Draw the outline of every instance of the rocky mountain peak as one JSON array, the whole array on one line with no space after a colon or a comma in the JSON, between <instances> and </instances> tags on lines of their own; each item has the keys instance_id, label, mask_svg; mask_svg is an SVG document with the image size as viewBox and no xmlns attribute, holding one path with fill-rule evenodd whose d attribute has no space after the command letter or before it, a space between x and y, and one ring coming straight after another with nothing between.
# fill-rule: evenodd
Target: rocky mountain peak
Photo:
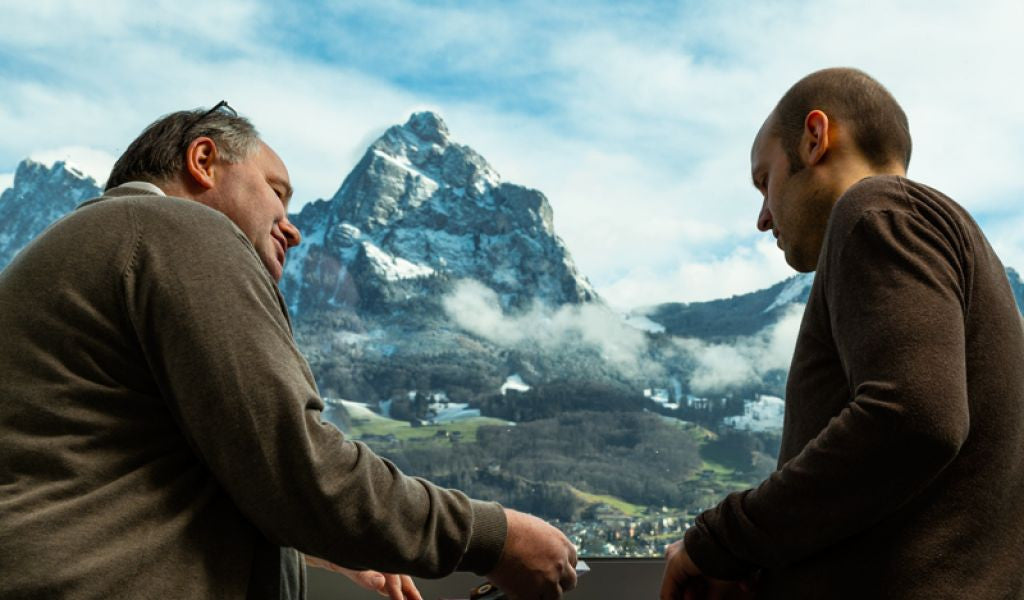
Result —
<instances>
[{"instance_id":1,"label":"rocky mountain peak","mask_svg":"<svg viewBox=\"0 0 1024 600\"><path fill-rule=\"evenodd\" d=\"M12 187L0 194L0 222L5 226L0 232L0 268L6 266L18 251L45 229L49 225L85 200L99 195L101 191L93 178L84 174L82 170L64 161L57 161L51 166L27 158L19 164L16 170Z\"/></svg>"},{"instance_id":2,"label":"rocky mountain peak","mask_svg":"<svg viewBox=\"0 0 1024 600\"><path fill-rule=\"evenodd\" d=\"M588 281L578 275L566 248L554 232L552 208L541 192L502 181L493 167L471 147L454 142L443 120L433 112L414 113L404 125L389 127L370 147L331 200L313 202L292 219L303 232L307 242L290 253L282 286L294 311L351 304L355 297L364 308L372 296L383 306L382 298L415 298L419 292L412 290L429 280L474 279L497 292L506 308L530 305L535 300L552 305L583 302L597 298ZM318 292L316 300L306 293L305 280L328 278L330 300ZM333 280L337 277L347 278L348 284Z\"/></svg>"},{"instance_id":3,"label":"rocky mountain peak","mask_svg":"<svg viewBox=\"0 0 1024 600\"><path fill-rule=\"evenodd\" d=\"M442 145L447 144L449 132L447 126L440 116L433 112L426 111L412 114L403 127L413 133L421 139L425 141Z\"/></svg>"},{"instance_id":4,"label":"rocky mountain peak","mask_svg":"<svg viewBox=\"0 0 1024 600\"><path fill-rule=\"evenodd\" d=\"M74 164L61 160L55 162L49 165L30 158L21 161L16 169L12 186L9 190L19 190L23 193L29 190L50 187L55 187L61 189L69 187L74 188L84 184L89 189L98 188L95 180Z\"/></svg>"},{"instance_id":5,"label":"rocky mountain peak","mask_svg":"<svg viewBox=\"0 0 1024 600\"><path fill-rule=\"evenodd\" d=\"M491 190L501 185L500 177L487 161L470 147L453 142L443 121L433 112L414 113L404 125L391 127L369 147L361 162L349 176L334 199L344 196L345 202L335 202L341 213L339 217L368 231L419 208L428 200L446 200L449 207L441 207L437 201L433 203L435 210L447 213L459 203L478 203Z\"/></svg>"}]
</instances>

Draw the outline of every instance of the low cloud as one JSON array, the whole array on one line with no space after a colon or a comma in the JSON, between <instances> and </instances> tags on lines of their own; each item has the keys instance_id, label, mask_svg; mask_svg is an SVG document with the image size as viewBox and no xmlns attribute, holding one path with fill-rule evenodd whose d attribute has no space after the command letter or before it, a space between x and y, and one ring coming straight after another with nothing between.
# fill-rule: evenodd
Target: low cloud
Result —
<instances>
[{"instance_id":1,"label":"low cloud","mask_svg":"<svg viewBox=\"0 0 1024 600\"><path fill-rule=\"evenodd\" d=\"M695 394L711 393L721 390L757 383L771 370L788 370L793 353L804 309L804 304L793 304L786 311L782 319L752 336L743 337L730 344L710 344L701 340L690 338L676 340L677 346L695 360L696 366L689 378L689 386Z\"/></svg>"},{"instance_id":2,"label":"low cloud","mask_svg":"<svg viewBox=\"0 0 1024 600\"><path fill-rule=\"evenodd\" d=\"M506 315L503 311L497 294L485 285L472 280L461 280L443 302L444 310L456 324L465 330L502 346L511 347L527 345L536 346L546 351L553 351L581 344L598 350L603 358L624 373L637 374L656 367L645 358L648 344L644 333L625 324L622 317L601 304L564 305L553 310L538 303L530 310L522 314Z\"/></svg>"},{"instance_id":3,"label":"low cloud","mask_svg":"<svg viewBox=\"0 0 1024 600\"><path fill-rule=\"evenodd\" d=\"M502 311L497 293L474 280L462 280L443 302L446 313L461 328L501 346L512 347L532 345L548 351L563 349L582 344L598 349L607 362L627 375L664 376L664 368L652 358L649 337L643 332L625 324L620 315L599 304L567 305L554 310L538 305L524 314L508 315ZM710 343L694 338L676 338L667 358L663 355L663 361L695 365L688 375L688 387L696 394L710 393L756 383L771 371L788 369L803 313L803 304L793 304L785 312L782 318L756 334L739 338L731 343Z\"/></svg>"}]
</instances>

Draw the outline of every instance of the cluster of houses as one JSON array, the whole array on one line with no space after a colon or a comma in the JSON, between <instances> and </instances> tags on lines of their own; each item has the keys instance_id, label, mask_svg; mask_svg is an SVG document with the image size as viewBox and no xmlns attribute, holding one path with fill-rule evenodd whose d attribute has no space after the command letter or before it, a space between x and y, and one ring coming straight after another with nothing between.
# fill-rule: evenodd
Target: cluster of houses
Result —
<instances>
[{"instance_id":1,"label":"cluster of houses","mask_svg":"<svg viewBox=\"0 0 1024 600\"><path fill-rule=\"evenodd\" d=\"M744 401L743 414L725 417L722 422L727 426L738 430L755 431L766 431L781 430L783 424L785 409L785 401L779 397L755 393L754 399ZM727 399L723 398L714 399L694 396L676 391L677 402L672 400L673 391L665 388L650 388L643 391L645 397L669 410L677 410L682 406L698 410L709 410L726 405Z\"/></svg>"}]
</instances>

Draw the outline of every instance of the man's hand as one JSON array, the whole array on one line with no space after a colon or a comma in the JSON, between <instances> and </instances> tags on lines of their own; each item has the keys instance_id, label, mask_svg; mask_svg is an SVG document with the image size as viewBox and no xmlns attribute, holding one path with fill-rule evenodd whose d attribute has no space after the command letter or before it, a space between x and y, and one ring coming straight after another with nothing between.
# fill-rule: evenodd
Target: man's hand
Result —
<instances>
[{"instance_id":1,"label":"man's hand","mask_svg":"<svg viewBox=\"0 0 1024 600\"><path fill-rule=\"evenodd\" d=\"M345 568L320 558L305 555L305 561L307 565L339 573L344 575L365 589L378 592L381 596L388 596L390 600L424 600L410 577L406 575L386 574L371 570L357 571Z\"/></svg>"},{"instance_id":2,"label":"man's hand","mask_svg":"<svg viewBox=\"0 0 1024 600\"><path fill-rule=\"evenodd\" d=\"M562 532L538 518L509 509L505 509L508 526L506 542L496 568L486 576L504 592L510 600L557 600L577 585L575 567L577 560L576 550Z\"/></svg>"},{"instance_id":3,"label":"man's hand","mask_svg":"<svg viewBox=\"0 0 1024 600\"><path fill-rule=\"evenodd\" d=\"M688 555L681 540L668 546L666 550L666 566L659 600L742 600L755 598L747 582L737 582L715 579L704 576Z\"/></svg>"}]
</instances>

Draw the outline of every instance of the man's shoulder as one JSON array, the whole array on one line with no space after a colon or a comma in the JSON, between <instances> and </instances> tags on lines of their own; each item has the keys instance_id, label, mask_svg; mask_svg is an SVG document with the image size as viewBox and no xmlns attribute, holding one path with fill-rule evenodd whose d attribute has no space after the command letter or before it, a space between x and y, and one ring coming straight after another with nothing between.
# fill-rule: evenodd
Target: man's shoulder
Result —
<instances>
[{"instance_id":1,"label":"man's shoulder","mask_svg":"<svg viewBox=\"0 0 1024 600\"><path fill-rule=\"evenodd\" d=\"M944 221L969 219L966 211L947 196L926 185L900 176L885 175L864 178L850 187L837 201L832 210L829 221L829 230L833 238L841 238L863 219L884 214L901 214L910 218L922 218L927 221L944 220Z\"/></svg>"},{"instance_id":2,"label":"man's shoulder","mask_svg":"<svg viewBox=\"0 0 1024 600\"><path fill-rule=\"evenodd\" d=\"M197 201L171 196L160 196L153 194L107 194L84 202L76 208L74 214L87 214L93 217L104 215L125 214L145 228L159 228L179 224L205 229L222 230L235 230L241 233L230 219L222 213Z\"/></svg>"},{"instance_id":3,"label":"man's shoulder","mask_svg":"<svg viewBox=\"0 0 1024 600\"><path fill-rule=\"evenodd\" d=\"M130 230L110 233L130 241L135 262L155 260L155 264L174 263L195 266L201 264L222 265L227 262L259 260L247 237L226 215L197 201L176 197L151 194L128 194L115 192L83 203L75 211L76 216L95 225L105 223L123 223Z\"/></svg>"},{"instance_id":4,"label":"man's shoulder","mask_svg":"<svg viewBox=\"0 0 1024 600\"><path fill-rule=\"evenodd\" d=\"M837 201L833 209L833 215L837 221L856 220L866 212L888 210L910 210L911 206L907 196L903 178L896 176L872 176L860 180L844 192Z\"/></svg>"},{"instance_id":5,"label":"man's shoulder","mask_svg":"<svg viewBox=\"0 0 1024 600\"><path fill-rule=\"evenodd\" d=\"M924 184L904 177L892 175L881 175L864 178L849 188L837 201L832 211L836 221L856 220L866 213L883 211L919 213L924 205L948 212L965 212L953 199L936 189Z\"/></svg>"}]
</instances>

